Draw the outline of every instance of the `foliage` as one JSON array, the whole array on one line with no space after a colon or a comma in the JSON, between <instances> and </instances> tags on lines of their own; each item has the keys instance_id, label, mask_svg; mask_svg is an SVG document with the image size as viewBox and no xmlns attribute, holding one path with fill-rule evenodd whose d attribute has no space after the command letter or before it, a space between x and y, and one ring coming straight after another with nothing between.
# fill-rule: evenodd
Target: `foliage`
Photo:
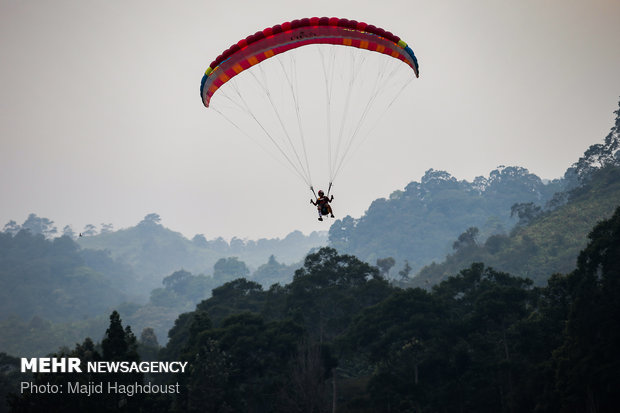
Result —
<instances>
[{"instance_id":1,"label":"foliage","mask_svg":"<svg viewBox=\"0 0 620 413\"><path fill-rule=\"evenodd\" d=\"M566 277L567 287L567 297L573 298L569 305L563 344L553 353L558 379L557 385L564 408L585 411L613 411L617 406L617 390L620 386L618 371L620 360L617 349L620 345L620 302L618 298L620 291L620 207L611 219L598 224L589 235L590 243L579 255L577 269Z\"/></svg>"},{"instance_id":2,"label":"foliage","mask_svg":"<svg viewBox=\"0 0 620 413\"><path fill-rule=\"evenodd\" d=\"M291 281L292 281L295 270L301 266L302 262L288 265L278 262L275 256L271 255L268 260L267 263L260 266L256 269L252 275L253 280L259 283L265 288L278 283L283 285Z\"/></svg>"},{"instance_id":3,"label":"foliage","mask_svg":"<svg viewBox=\"0 0 620 413\"><path fill-rule=\"evenodd\" d=\"M301 327L290 321L266 322L258 314L242 313L227 318L219 328L203 330L195 329L190 331L191 354L197 354L194 373L188 379L188 398L182 406L182 411L216 411L224 407L236 411L276 411L281 391L287 381L288 365L296 354L297 344L301 338L303 331ZM210 368L214 363L220 367L215 371ZM213 374L225 380L213 380ZM205 397L210 394L215 394L220 397Z\"/></svg>"},{"instance_id":4,"label":"foliage","mask_svg":"<svg viewBox=\"0 0 620 413\"><path fill-rule=\"evenodd\" d=\"M4 349L7 353L27 357L43 356L69 343L81 341L84 336L100 337L105 326L105 316L101 315L90 319L60 323L53 323L38 316L32 317L29 321L25 321L18 317L12 316L0 321L0 329L4 332L0 337L0 348Z\"/></svg>"},{"instance_id":5,"label":"foliage","mask_svg":"<svg viewBox=\"0 0 620 413\"><path fill-rule=\"evenodd\" d=\"M127 408L134 411L279 412L304 411L327 412L334 404L339 412L392 411L565 412L576 411L611 412L616 408L615 391L618 387L620 304L620 207L610 219L595 225L572 273L552 275L545 286L535 287L530 279L514 276L477 262L429 289L392 287L377 269L350 255L342 255L328 247L308 255L289 285L276 284L266 290L256 282L240 278L214 289L211 297L199 303L194 311L180 314L169 333L169 340L158 359L189 361L188 372L171 377L149 378L181 384L181 394L131 399ZM100 347L88 338L73 351L63 350L59 353L85 359L138 360L142 345L158 346L152 330L144 330L138 343L130 327L123 327L118 312L113 312ZM27 404L30 411L42 411L52 406L59 411L108 411L117 407L111 398L68 397L52 405L47 395L25 395L11 399L16 411ZM164 289L173 289L195 276L181 270L167 278ZM59 376L39 374L34 380L53 383ZM68 379L87 383L92 377L82 376Z\"/></svg>"},{"instance_id":6,"label":"foliage","mask_svg":"<svg viewBox=\"0 0 620 413\"><path fill-rule=\"evenodd\" d=\"M132 284L123 279L131 261L115 261L116 253L80 249L68 235L51 240L33 230L35 221L50 228L52 221L30 217L29 231L11 221L0 236L0 309L20 311L19 315L0 321L0 348L9 347L8 338L21 337L20 347L11 347L10 352L25 356L74 339L88 328L93 338L105 331L100 345L88 338L71 350L64 347L55 355L79 357L83 360L184 360L190 362L187 374L147 379L181 383L180 395L123 399L111 394L54 398L44 394L12 395L13 411L175 411L254 412L329 411L331 405L343 412L384 411L570 412L574 411L611 412L617 409L620 329L620 176L617 123L603 145L591 147L573 168L579 183L567 195L550 198L548 190L563 185L539 186L540 180L521 168L502 168L469 184L440 171L428 171L422 181L375 203L360 221L347 217L330 231L330 240L341 247L376 248L376 268L353 256L328 247L309 253L290 279L292 267L278 262L274 255L248 279L251 270L237 257L222 258L222 251L235 252L248 246L244 241L207 241L204 236L176 243L180 237L160 226L158 214L150 214L134 229L140 236L130 237L134 254L145 238L149 243L140 259L157 258L152 255L176 244L178 255L213 247L214 276L196 275L180 266L163 275L162 288L153 289L148 304L112 304L143 328L139 342L128 325L124 327L117 310L106 320L98 316ZM455 235L442 247L454 247L445 263L429 266L412 280L423 288L397 288L385 278L397 262L404 280L412 272L408 254L396 255L401 246L421 245L406 232L411 229ZM23 377L15 375L16 359L0 353L0 395ZM510 210L521 222L510 234L498 232L506 217L475 221L489 211ZM96 379L88 375L38 374L31 379L38 384L73 381L85 384ZM383 231L393 229L391 220L410 226L384 237L372 226L388 222ZM121 382L143 382L142 375L117 375L104 378ZM168 329L169 342L159 353L159 339ZM92 239L124 235L109 230ZM539 207L546 198L551 200L554 208ZM403 211L409 213L410 222L399 220ZM398 244L385 243L399 236ZM513 193L521 198L511 203Z\"/></svg>"},{"instance_id":7,"label":"foliage","mask_svg":"<svg viewBox=\"0 0 620 413\"><path fill-rule=\"evenodd\" d=\"M392 257L388 257L386 258L378 258L376 261L376 265L379 269L382 276L387 278L389 276L389 272L391 268L396 264L395 259Z\"/></svg>"},{"instance_id":8,"label":"foliage","mask_svg":"<svg viewBox=\"0 0 620 413\"><path fill-rule=\"evenodd\" d=\"M486 242L455 251L446 257L444 262L424 267L409 285L420 286L434 285L474 261L484 262L493 267L517 275L533 279L537 285L544 285L549 275L555 272L569 272L574 268L579 251L586 246L588 231L599 221L609 217L620 203L620 167L606 167L592 173L586 184L574 189L569 193L568 202L552 210L532 216L520 216L520 221L524 224L517 226L509 235L497 234L487 238ZM517 213L524 214L520 207L516 207ZM529 206L525 205L524 209L529 210Z\"/></svg>"},{"instance_id":9,"label":"foliage","mask_svg":"<svg viewBox=\"0 0 620 413\"><path fill-rule=\"evenodd\" d=\"M509 394L513 372L505 364L510 363L513 338L509 332L510 326L527 314L527 307L532 301L528 281L497 272L480 264L475 264L455 277L451 277L434 289L432 294L420 289L400 290L377 306L362 312L352 326L345 342L356 352L363 351L370 362L377 366L368 385L374 411L385 411L390 404L397 406L396 412L409 409L439 411L445 409L459 411L466 410L493 411L505 402L497 394ZM493 388L500 388L496 394Z\"/></svg>"},{"instance_id":10,"label":"foliage","mask_svg":"<svg viewBox=\"0 0 620 413\"><path fill-rule=\"evenodd\" d=\"M439 264L435 262L422 268L410 285L417 286L434 285L472 262L481 261L501 270L533 279L537 285L544 285L549 275L558 272L570 272L575 265L579 252L586 246L588 231L598 222L609 217L620 203L620 109L616 113L615 122L603 143L590 146L579 160L567 169L563 179L567 190L556 194L550 199L544 210L533 202L520 202L512 205L510 214L519 217L518 225L508 234L495 234L488 237L484 243L446 256L445 261Z\"/></svg>"},{"instance_id":11,"label":"foliage","mask_svg":"<svg viewBox=\"0 0 620 413\"><path fill-rule=\"evenodd\" d=\"M461 251L465 249L470 248L477 245L476 239L479 233L479 229L475 227L470 227L463 233L459 236L457 240L453 244L453 249L457 251Z\"/></svg>"},{"instance_id":12,"label":"foliage","mask_svg":"<svg viewBox=\"0 0 620 413\"><path fill-rule=\"evenodd\" d=\"M515 223L510 214L510 207L516 203L530 202L543 205L557 192L563 190L563 181L557 180L546 184L537 176L528 172L525 168L501 166L491 172L488 178L478 176L473 182L459 181L444 171L428 170L419 182L412 182L402 191L395 192L389 199L379 199L373 202L364 215L358 219L347 217L334 223L330 229L329 236L330 245L342 253L350 253L368 262L373 262L382 257L393 257L399 265L407 259L414 273L424 266L441 259L450 252L453 241L466 229L472 227L478 228L480 238L485 239L494 234L505 232Z\"/></svg>"},{"instance_id":13,"label":"foliage","mask_svg":"<svg viewBox=\"0 0 620 413\"><path fill-rule=\"evenodd\" d=\"M41 234L46 238L50 238L54 236L57 232L57 228L53 225L53 221L46 218L39 217L35 214L31 213L23 224L22 223L21 229L31 232L33 234Z\"/></svg>"},{"instance_id":14,"label":"foliage","mask_svg":"<svg viewBox=\"0 0 620 413\"><path fill-rule=\"evenodd\" d=\"M249 276L249 270L245 264L236 257L230 257L228 258L222 258L217 261L214 266L213 278L219 283L223 283L238 278L243 278Z\"/></svg>"},{"instance_id":15,"label":"foliage","mask_svg":"<svg viewBox=\"0 0 620 413\"><path fill-rule=\"evenodd\" d=\"M25 391L19 394L13 393L9 395L9 403L11 411L22 412L82 412L139 411L140 407L144 401L141 394L128 397L122 393L109 392L105 390L100 393L95 392L87 396L79 393L73 393L66 391L69 382L85 386L95 383L102 383L106 387L108 382L123 385L143 382L143 374L138 372L126 373L96 373L90 372L84 367L88 361L132 361L139 362L137 341L129 326L123 328L119 313L115 311L109 317L110 323L100 347L87 337L81 344L77 343L73 350L65 348L49 356L57 358L76 357L81 360L82 372L60 373L34 373L28 380L38 386L57 385L65 390L62 395L49 392Z\"/></svg>"},{"instance_id":16,"label":"foliage","mask_svg":"<svg viewBox=\"0 0 620 413\"><path fill-rule=\"evenodd\" d=\"M542 208L532 202L526 203L520 203L514 204L511 208L511 217L515 216L515 215L519 218L518 225L526 225L533 221L537 217L542 213Z\"/></svg>"},{"instance_id":17,"label":"foliage","mask_svg":"<svg viewBox=\"0 0 620 413\"><path fill-rule=\"evenodd\" d=\"M199 404L212 406L206 411L276 411L286 405L287 411L326 411L329 399L334 396L327 382L335 379L329 372L337 372L338 411L479 411L484 412L553 411L614 411L613 390L619 386L616 373L620 359L618 355L620 311L617 298L620 286L620 207L612 219L599 224L590 235L590 242L579 258L577 269L568 275L554 274L545 287L534 287L533 282L478 263L447 278L430 290L393 288L379 276L378 269L327 247L309 256L290 284L263 290L259 284L241 279L224 285L194 311L179 318L164 353L166 357L191 356L193 365L200 366L201 375L188 377L188 386L198 386L183 403L186 410L196 409ZM292 356L294 340L303 330L310 341L331 347L313 355L308 344L297 346L297 356ZM267 387L288 379L287 393L275 399ZM256 354L279 358L268 369ZM316 396L309 398L295 383L303 382ZM277 345L285 345L286 353L275 353ZM281 336L284 331L298 331L290 336ZM310 399L323 401L311 408ZM326 355L337 354L332 363ZM277 331L273 337L266 332Z\"/></svg>"},{"instance_id":18,"label":"foliage","mask_svg":"<svg viewBox=\"0 0 620 413\"><path fill-rule=\"evenodd\" d=\"M617 297L620 292L620 207L612 218L597 225L589 235L590 243L579 256L577 269L568 275L554 275L544 288L532 288L531 280L510 276L478 263L443 281L429 292L419 289L398 291L376 306L365 310L356 318L343 342L350 357L359 357L360 351L374 367L365 396L360 396L370 411L542 411L578 411L613 412L617 406L614 390L619 386L618 376L620 335L616 327L620 322L620 308ZM349 406L360 405L352 399Z\"/></svg>"},{"instance_id":19,"label":"foliage","mask_svg":"<svg viewBox=\"0 0 620 413\"><path fill-rule=\"evenodd\" d=\"M121 302L125 297L119 287L109 277L86 266L85 259L76 243L68 237L60 237L49 241L40 234L33 234L29 231L22 230L14 236L9 233L0 233L0 314L7 315L13 314L27 320L35 316L42 316L51 321L71 321L101 314L111 306ZM89 291L88 296L83 291ZM107 264L111 264L109 258Z\"/></svg>"},{"instance_id":20,"label":"foliage","mask_svg":"<svg viewBox=\"0 0 620 413\"><path fill-rule=\"evenodd\" d=\"M313 404L315 411L324 411L329 400L326 382L335 362L329 355L329 350L319 344L332 341L345 332L354 314L388 296L392 289L380 276L377 269L348 255L338 255L334 249L324 248L307 256L303 267L297 270L293 282L283 287L276 285L266 291L256 282L243 279L234 280L214 289L211 297L198 305L195 312L181 315L170 332L170 341L162 353L165 358L188 357L200 366L204 364L223 366L216 372L200 367L201 374L187 378L189 387L201 386L201 392L188 392L200 398L183 400L183 407L190 411L202 403L212 410L229 408L233 411L293 411ZM282 386L282 383L299 383L294 386ZM268 378L256 381L255 377L262 377L271 374ZM251 394L244 389L253 389ZM204 383L212 383L210 388Z\"/></svg>"},{"instance_id":21,"label":"foliage","mask_svg":"<svg viewBox=\"0 0 620 413\"><path fill-rule=\"evenodd\" d=\"M20 359L1 352L0 355L0 413L5 413L9 411L9 407L7 401L10 393L14 391L14 389L19 388L21 382L28 380L28 375L20 372Z\"/></svg>"},{"instance_id":22,"label":"foliage","mask_svg":"<svg viewBox=\"0 0 620 413\"><path fill-rule=\"evenodd\" d=\"M573 182L573 188L587 182L595 171L601 169L611 167L620 167L620 109L614 112L616 116L614 124L611 129L609 134L605 137L603 143L591 145L584 153L583 156L568 169L565 175L565 179ZM620 100L618 104L620 107Z\"/></svg>"},{"instance_id":23,"label":"foliage","mask_svg":"<svg viewBox=\"0 0 620 413\"><path fill-rule=\"evenodd\" d=\"M113 260L106 251L82 250L69 236L47 239L41 234L35 234L31 231L21 229L16 235L9 232L0 233L0 313L2 317L0 324L4 330L11 333L0 335L0 350L25 356L41 355L52 351L70 340L79 340L86 335L94 334L100 330L103 314L132 296L126 293L136 289L130 269Z\"/></svg>"},{"instance_id":24,"label":"foliage","mask_svg":"<svg viewBox=\"0 0 620 413\"><path fill-rule=\"evenodd\" d=\"M282 239L243 240L235 237L228 243L220 237L209 241L201 234L197 234L191 241L179 233L163 227L160 223L161 218L156 214L149 214L136 226L115 231L103 232L94 236L85 236L78 239L79 245L84 248L109 251L112 258L132 269L135 274L134 278L141 288L133 291L143 299L148 298L149 291L159 287L162 278L181 268L197 274L209 274L214 265L221 259L228 261L235 258L255 268L267 261L270 256L276 254L282 261L297 262L312 248L319 247L326 243L326 234L316 233L305 236L300 231L294 231ZM226 281L233 279L237 276L248 276L234 273Z\"/></svg>"}]
</instances>

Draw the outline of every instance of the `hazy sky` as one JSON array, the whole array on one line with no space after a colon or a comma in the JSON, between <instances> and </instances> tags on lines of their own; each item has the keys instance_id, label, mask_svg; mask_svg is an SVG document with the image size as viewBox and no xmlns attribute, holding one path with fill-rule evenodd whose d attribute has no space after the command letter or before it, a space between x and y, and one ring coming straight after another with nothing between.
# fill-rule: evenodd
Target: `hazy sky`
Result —
<instances>
[{"instance_id":1,"label":"hazy sky","mask_svg":"<svg viewBox=\"0 0 620 413\"><path fill-rule=\"evenodd\" d=\"M87 224L112 223L116 229L134 225L150 212L160 213L164 225L187 236L260 238L283 236L296 229L306 232L328 229L329 222L317 223L307 188L287 170L238 136L228 123L201 104L199 86L203 72L217 55L240 39L266 27L300 17L335 16L369 22L397 34L412 46L420 62L421 73L399 98L381 131L381 139L368 139L334 184L336 216L361 216L373 201L418 180L428 168L447 170L457 178L470 180L501 165L520 165L544 178L559 178L589 145L601 142L610 130L620 94L620 2L616 0L334 1L316 0L309 2L271 0L242 2L200 1L0 0L0 227L12 219L21 224L31 212L52 219L60 229L68 223L78 232Z\"/></svg>"}]
</instances>

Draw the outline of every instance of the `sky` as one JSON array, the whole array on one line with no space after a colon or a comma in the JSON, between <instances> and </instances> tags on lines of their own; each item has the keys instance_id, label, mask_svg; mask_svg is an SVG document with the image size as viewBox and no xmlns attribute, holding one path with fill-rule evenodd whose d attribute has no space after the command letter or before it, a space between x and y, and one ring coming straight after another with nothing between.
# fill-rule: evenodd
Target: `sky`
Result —
<instances>
[{"instance_id":1,"label":"sky","mask_svg":"<svg viewBox=\"0 0 620 413\"><path fill-rule=\"evenodd\" d=\"M412 81L390 109L376 134L365 141L333 184L335 216L361 217L372 202L421 179L427 169L445 170L461 180L487 175L499 165L519 165L545 179L558 178L591 145L602 141L611 128L620 95L620 3L616 0L556 0L334 1L299 2L272 0L242 2L147 0L0 0L0 227L12 219L21 224L31 212L54 221L59 230L70 224L76 233L89 224L113 223L115 230L133 226L150 213L159 213L165 226L190 238L201 233L208 239L236 237L250 239L283 237L295 229L307 233L329 229L330 221L317 222L308 188L279 162L274 161L215 112L204 107L199 96L200 79L211 61L231 44L266 27L303 17L334 16L368 22L397 34L411 46L420 62L420 77Z\"/></svg>"}]
</instances>

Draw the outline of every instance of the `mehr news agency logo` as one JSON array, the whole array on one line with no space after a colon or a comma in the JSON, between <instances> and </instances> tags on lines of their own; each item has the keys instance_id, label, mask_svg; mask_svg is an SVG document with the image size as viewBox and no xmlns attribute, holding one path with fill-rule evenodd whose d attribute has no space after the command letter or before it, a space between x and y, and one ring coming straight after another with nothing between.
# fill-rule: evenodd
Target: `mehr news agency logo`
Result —
<instances>
[{"instance_id":1,"label":"mehr news agency logo","mask_svg":"<svg viewBox=\"0 0 620 413\"><path fill-rule=\"evenodd\" d=\"M119 373L123 374L136 373L185 373L188 362L174 361L167 362L155 361L132 362L126 361L89 361L83 367L79 358L64 358L45 357L41 358L21 358L21 373L81 373L85 371L89 373ZM97 382L93 381L86 384L75 381L69 381L65 384L38 384L28 381L22 381L20 385L21 394L27 392L34 394L83 394L89 397L93 394L114 393L124 394L130 397L136 394L147 393L165 393L176 394L180 392L179 383L171 384L134 383L126 384L113 381L107 382L103 381Z\"/></svg>"}]
</instances>

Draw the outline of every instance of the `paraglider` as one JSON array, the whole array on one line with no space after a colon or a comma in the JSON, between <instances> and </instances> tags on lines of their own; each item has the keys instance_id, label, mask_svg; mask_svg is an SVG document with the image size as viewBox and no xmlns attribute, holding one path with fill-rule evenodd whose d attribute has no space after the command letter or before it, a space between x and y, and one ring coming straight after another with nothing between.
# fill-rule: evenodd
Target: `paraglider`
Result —
<instances>
[{"instance_id":1,"label":"paraglider","mask_svg":"<svg viewBox=\"0 0 620 413\"><path fill-rule=\"evenodd\" d=\"M327 197L322 190L319 190L317 199L315 201L311 199L310 202L317 207L318 212L319 216L318 220L323 221L322 217L329 214L331 218L334 218L333 210L330 204L334 198L331 194L331 198Z\"/></svg>"},{"instance_id":2,"label":"paraglider","mask_svg":"<svg viewBox=\"0 0 620 413\"><path fill-rule=\"evenodd\" d=\"M202 79L200 90L203 106L213 109L240 131L265 149L265 144L305 183L314 194L311 167L319 163L312 155L314 150L327 148L327 154L319 157L319 161L325 161L326 167L318 170L327 172L330 191L336 177L349 157L361 144L413 78L419 76L418 61L411 48L401 39L388 31L366 23L341 18L313 17L282 23L257 32L230 46L209 65ZM314 206L320 202L319 219L328 214L333 217L327 196L315 196ZM324 205L327 210L325 214L320 213ZM325 142L316 141L323 136Z\"/></svg>"}]
</instances>

